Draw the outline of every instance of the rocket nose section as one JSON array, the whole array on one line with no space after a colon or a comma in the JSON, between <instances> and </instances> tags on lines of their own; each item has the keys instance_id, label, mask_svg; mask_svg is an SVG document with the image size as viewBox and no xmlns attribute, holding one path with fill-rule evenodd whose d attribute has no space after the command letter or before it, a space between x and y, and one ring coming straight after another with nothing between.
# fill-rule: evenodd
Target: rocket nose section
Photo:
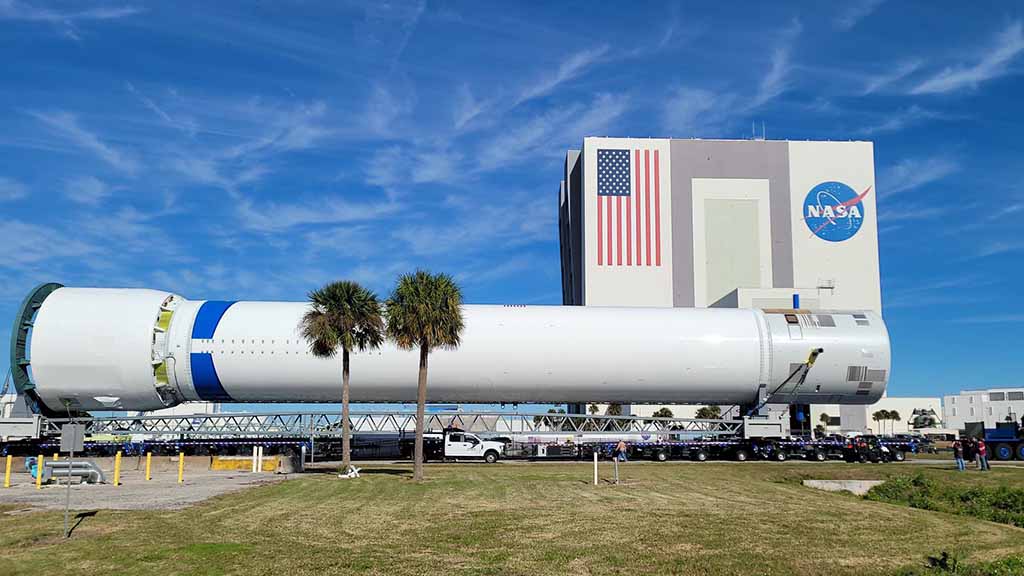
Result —
<instances>
[{"instance_id":1,"label":"rocket nose section","mask_svg":"<svg viewBox=\"0 0 1024 576\"><path fill-rule=\"evenodd\" d=\"M163 291L136 289L61 288L52 291L39 305L33 319L30 337L25 344L33 392L45 407L60 412L70 409L80 411L125 409L142 410L160 409L178 403L180 397L167 377L165 333L173 311L171 304L177 296Z\"/></svg>"}]
</instances>

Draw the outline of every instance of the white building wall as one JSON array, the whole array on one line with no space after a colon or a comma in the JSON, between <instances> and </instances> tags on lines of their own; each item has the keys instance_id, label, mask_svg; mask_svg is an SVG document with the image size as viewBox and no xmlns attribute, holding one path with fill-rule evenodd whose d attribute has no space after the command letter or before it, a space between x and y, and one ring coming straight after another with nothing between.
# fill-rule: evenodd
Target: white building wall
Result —
<instances>
[{"instance_id":1,"label":"white building wall","mask_svg":"<svg viewBox=\"0 0 1024 576\"><path fill-rule=\"evenodd\" d=\"M602 138L585 138L582 152L584 204L583 228L585 273L585 304L589 306L650 306L669 307L673 306L672 285L672 227L671 165L668 139ZM598 149L630 150L630 182L634 192L627 198L598 197ZM598 237L599 200L601 204L600 241ZM642 195L635 192L638 176ZM648 265L648 239L650 237L650 264ZM640 163L636 162L636 151L640 152ZM637 208L641 209L638 229Z\"/></svg>"},{"instance_id":2,"label":"white building wall","mask_svg":"<svg viewBox=\"0 0 1024 576\"><path fill-rule=\"evenodd\" d=\"M963 391L956 395L943 396L943 417L946 427L956 429L964 429L967 422L984 422L985 428L993 428L998 422L1005 422L1008 416L1019 423L1024 413L1024 388L995 389Z\"/></svg>"},{"instance_id":3,"label":"white building wall","mask_svg":"<svg viewBox=\"0 0 1024 576\"><path fill-rule=\"evenodd\" d=\"M805 288L833 286L832 305L838 309L868 309L881 313L881 301L878 259L877 220L875 194L873 142L789 142L789 163L791 183L791 213L794 286ZM805 223L806 197L820 183L830 181L842 182L859 194L867 191L861 203L864 212L861 227L851 238L838 242L827 241L814 235Z\"/></svg>"}]
</instances>

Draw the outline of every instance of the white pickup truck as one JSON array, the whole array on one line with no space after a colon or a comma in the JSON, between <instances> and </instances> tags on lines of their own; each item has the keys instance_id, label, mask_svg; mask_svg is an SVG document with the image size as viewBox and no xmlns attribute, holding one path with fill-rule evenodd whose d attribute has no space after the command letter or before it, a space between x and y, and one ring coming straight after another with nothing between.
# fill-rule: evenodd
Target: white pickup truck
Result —
<instances>
[{"instance_id":1,"label":"white pickup truck","mask_svg":"<svg viewBox=\"0 0 1024 576\"><path fill-rule=\"evenodd\" d=\"M453 430L442 433L425 433L424 438L427 458L462 459L480 459L488 463L496 463L504 453L504 443L496 441L483 440L474 434L466 432Z\"/></svg>"}]
</instances>

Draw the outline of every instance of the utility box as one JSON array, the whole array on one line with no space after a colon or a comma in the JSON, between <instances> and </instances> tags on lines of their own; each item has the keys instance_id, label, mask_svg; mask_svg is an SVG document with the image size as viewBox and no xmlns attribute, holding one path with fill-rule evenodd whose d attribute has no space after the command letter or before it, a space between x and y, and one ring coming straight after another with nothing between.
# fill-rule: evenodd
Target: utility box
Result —
<instances>
[{"instance_id":1,"label":"utility box","mask_svg":"<svg viewBox=\"0 0 1024 576\"><path fill-rule=\"evenodd\" d=\"M755 438L780 438L787 435L788 428L782 420L756 417L744 416L744 438L748 439Z\"/></svg>"},{"instance_id":2,"label":"utility box","mask_svg":"<svg viewBox=\"0 0 1024 576\"><path fill-rule=\"evenodd\" d=\"M27 417L16 417L0 419L0 440L5 442L22 439L34 439L39 438L41 427L41 418L38 414Z\"/></svg>"},{"instance_id":3,"label":"utility box","mask_svg":"<svg viewBox=\"0 0 1024 576\"><path fill-rule=\"evenodd\" d=\"M84 447L85 425L79 424L63 424L61 428L60 447L60 451L68 453L75 452L84 452Z\"/></svg>"}]
</instances>

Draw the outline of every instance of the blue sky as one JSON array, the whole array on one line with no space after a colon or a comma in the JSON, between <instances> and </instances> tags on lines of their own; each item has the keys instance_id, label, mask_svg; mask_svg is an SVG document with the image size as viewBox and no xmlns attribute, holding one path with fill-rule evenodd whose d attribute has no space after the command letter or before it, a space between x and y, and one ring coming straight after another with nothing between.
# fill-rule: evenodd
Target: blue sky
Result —
<instances>
[{"instance_id":1,"label":"blue sky","mask_svg":"<svg viewBox=\"0 0 1024 576\"><path fill-rule=\"evenodd\" d=\"M893 395L933 395L970 387L1022 385L1024 242L1024 145L1024 11L1019 4L854 1L841 3L716 3L705 11L689 5L598 3L308 3L52 3L0 0L0 317L3 343L18 302L35 283L166 288L190 298L297 299L326 280L352 277L385 294L397 273L420 267L451 272L462 281L469 303L560 303L556 201L563 151L590 135L748 138L752 121L764 122L771 139L866 139L875 141L883 298L894 347Z\"/></svg>"}]
</instances>

